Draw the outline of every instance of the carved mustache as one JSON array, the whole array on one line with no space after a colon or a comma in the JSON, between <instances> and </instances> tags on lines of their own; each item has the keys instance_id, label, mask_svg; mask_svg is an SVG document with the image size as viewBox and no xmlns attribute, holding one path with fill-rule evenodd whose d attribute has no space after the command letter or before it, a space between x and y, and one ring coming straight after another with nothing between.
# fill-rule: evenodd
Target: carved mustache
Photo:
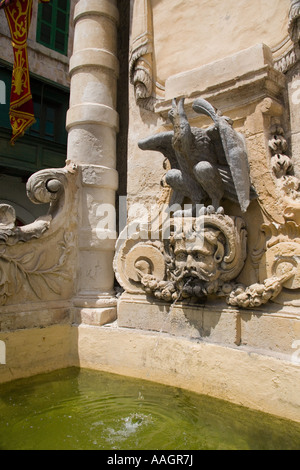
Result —
<instances>
[{"instance_id":1,"label":"carved mustache","mask_svg":"<svg viewBox=\"0 0 300 470\"><path fill-rule=\"evenodd\" d=\"M201 280L202 279L207 280L205 279L210 279L214 277L217 271L216 269L213 270L208 272L203 269L199 268L198 269L191 267L192 268L186 267L182 268L184 269L179 269L174 271L173 274L176 279L176 281L182 281L185 277L189 277L190 276L195 277Z\"/></svg>"}]
</instances>

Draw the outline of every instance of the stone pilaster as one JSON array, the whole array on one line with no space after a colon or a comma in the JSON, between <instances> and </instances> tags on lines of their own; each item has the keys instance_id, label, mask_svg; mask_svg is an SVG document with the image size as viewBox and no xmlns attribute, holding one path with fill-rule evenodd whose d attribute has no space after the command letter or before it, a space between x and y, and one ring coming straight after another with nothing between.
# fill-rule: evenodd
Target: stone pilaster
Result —
<instances>
[{"instance_id":1,"label":"stone pilaster","mask_svg":"<svg viewBox=\"0 0 300 470\"><path fill-rule=\"evenodd\" d=\"M116 235L115 219L115 195L118 185L118 175L116 169L116 135L118 131L118 115L116 111L117 77L118 79L117 38L118 10L116 0L80 0L75 9L75 26L73 55L70 61L71 93L70 98L70 107L67 118L68 140L68 158L77 164L79 169L78 191L79 195L78 220L78 235L79 245L77 283L74 303L77 314L77 321L93 324L102 324L112 321L116 316L116 300L114 296L114 275L112 265ZM102 226L103 217L107 217L108 223Z\"/></svg>"}]
</instances>

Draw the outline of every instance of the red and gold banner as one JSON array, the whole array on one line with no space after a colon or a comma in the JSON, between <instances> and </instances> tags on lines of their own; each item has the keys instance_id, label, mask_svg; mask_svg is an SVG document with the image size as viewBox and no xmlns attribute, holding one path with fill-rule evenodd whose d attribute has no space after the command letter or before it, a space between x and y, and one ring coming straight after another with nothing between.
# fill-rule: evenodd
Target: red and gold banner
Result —
<instances>
[{"instance_id":1,"label":"red and gold banner","mask_svg":"<svg viewBox=\"0 0 300 470\"><path fill-rule=\"evenodd\" d=\"M12 135L11 144L14 145L16 140L20 137L24 135L25 131L35 122L32 97L30 85L29 69L27 47L28 34L30 26L32 14L32 4L33 0L0 0L0 9L5 7L5 11L11 34L14 57L14 64L12 76L12 82L10 104L10 121L12 129ZM39 0L44 4L51 0Z\"/></svg>"},{"instance_id":2,"label":"red and gold banner","mask_svg":"<svg viewBox=\"0 0 300 470\"><path fill-rule=\"evenodd\" d=\"M11 143L14 144L18 137L21 137L30 126L35 122L30 84L27 48L27 41L32 13L32 0L15 0L5 7L5 11L11 34L14 57L14 66L12 76L12 82L10 104L10 121L12 129L12 136Z\"/></svg>"}]
</instances>

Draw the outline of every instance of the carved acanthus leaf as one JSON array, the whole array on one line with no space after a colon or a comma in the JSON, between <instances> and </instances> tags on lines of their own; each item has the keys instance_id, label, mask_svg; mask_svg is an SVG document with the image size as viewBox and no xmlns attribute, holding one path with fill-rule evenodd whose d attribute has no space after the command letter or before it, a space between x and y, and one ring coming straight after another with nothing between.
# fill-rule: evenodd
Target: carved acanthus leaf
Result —
<instances>
[{"instance_id":1,"label":"carved acanthus leaf","mask_svg":"<svg viewBox=\"0 0 300 470\"><path fill-rule=\"evenodd\" d=\"M11 253L8 248L2 247L0 253L0 304L4 306L9 298L18 294L22 288L29 289L38 299L43 300L45 293L45 288L55 294L59 295L62 293L63 285L62 280L71 280L71 275L64 267L71 252L74 246L74 238L72 234L64 234L62 241L58 242L58 251L55 261L50 257L46 250L37 250L31 243L29 251L15 254Z\"/></svg>"}]
</instances>

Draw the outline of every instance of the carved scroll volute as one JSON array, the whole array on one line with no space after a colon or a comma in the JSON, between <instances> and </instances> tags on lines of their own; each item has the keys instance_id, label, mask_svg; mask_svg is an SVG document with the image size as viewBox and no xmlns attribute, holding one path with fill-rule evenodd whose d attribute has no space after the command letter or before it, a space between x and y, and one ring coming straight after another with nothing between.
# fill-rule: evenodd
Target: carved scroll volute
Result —
<instances>
[{"instance_id":1,"label":"carved scroll volute","mask_svg":"<svg viewBox=\"0 0 300 470\"><path fill-rule=\"evenodd\" d=\"M153 59L152 55L153 51L153 36L152 15L151 0L134 0L132 31L132 40L129 59L130 75L130 82L134 85L136 101L140 105L151 97L153 85Z\"/></svg>"},{"instance_id":2,"label":"carved scroll volute","mask_svg":"<svg viewBox=\"0 0 300 470\"><path fill-rule=\"evenodd\" d=\"M76 173L77 168L76 165L71 162L67 162L66 168L56 169L47 169L39 171L31 176L27 182L26 187L27 195L31 202L38 204L50 203L50 212L52 213L57 209L57 205L64 206L64 198L69 182L68 176Z\"/></svg>"},{"instance_id":3,"label":"carved scroll volute","mask_svg":"<svg viewBox=\"0 0 300 470\"><path fill-rule=\"evenodd\" d=\"M76 179L77 168L76 165L71 162L67 162L66 166L61 169L48 169L42 170L32 175L29 179L26 186L27 196L34 204L50 204L49 210L47 215L47 219L51 218L52 231L57 229L61 224L65 224L66 220L65 217L70 210L70 205L74 196L74 187Z\"/></svg>"},{"instance_id":4,"label":"carved scroll volute","mask_svg":"<svg viewBox=\"0 0 300 470\"><path fill-rule=\"evenodd\" d=\"M12 206L5 204L0 204L0 243L9 246L15 245L20 242L27 242L33 239L38 239L51 228L51 234L66 224L65 213L70 210L71 194L74 194L73 187L75 180L73 176L73 185L69 177L76 172L76 167L72 164L68 164L64 169L50 169L42 170L32 175L29 179L26 186L28 198L35 204L51 204L48 213L40 217L30 224L20 227L16 226L16 213Z\"/></svg>"},{"instance_id":5,"label":"carved scroll volute","mask_svg":"<svg viewBox=\"0 0 300 470\"><path fill-rule=\"evenodd\" d=\"M141 277L150 275L162 281L165 277L165 260L162 251L162 244L159 240L155 241L151 241L151 235L147 229L140 231L131 230L131 226L129 224L120 235L116 245L116 251L114 259L114 269L116 277L120 285L127 293L134 294L144 294L145 292L141 283Z\"/></svg>"}]
</instances>

